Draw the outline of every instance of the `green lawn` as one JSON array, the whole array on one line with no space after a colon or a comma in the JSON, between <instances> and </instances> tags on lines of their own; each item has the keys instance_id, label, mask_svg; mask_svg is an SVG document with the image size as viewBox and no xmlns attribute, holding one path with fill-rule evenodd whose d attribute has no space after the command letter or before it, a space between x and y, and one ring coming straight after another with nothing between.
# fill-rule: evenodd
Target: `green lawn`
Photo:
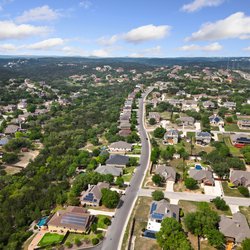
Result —
<instances>
[{"instance_id":1,"label":"green lawn","mask_svg":"<svg viewBox=\"0 0 250 250\"><path fill-rule=\"evenodd\" d=\"M135 167L126 167L124 170L126 171L126 175L125 173L122 177L124 180L124 182L130 182L131 179L133 175L133 173L135 169Z\"/></svg>"},{"instance_id":2,"label":"green lawn","mask_svg":"<svg viewBox=\"0 0 250 250\"><path fill-rule=\"evenodd\" d=\"M47 246L49 245L61 243L64 238L64 235L60 235L55 233L46 233L40 241L38 245L44 247L42 246Z\"/></svg>"},{"instance_id":3,"label":"green lawn","mask_svg":"<svg viewBox=\"0 0 250 250\"><path fill-rule=\"evenodd\" d=\"M240 212L245 215L247 219L249 224L250 224L250 207L246 207L240 206Z\"/></svg>"},{"instance_id":4,"label":"green lawn","mask_svg":"<svg viewBox=\"0 0 250 250\"><path fill-rule=\"evenodd\" d=\"M160 113L160 114L162 118L162 119L167 120L169 120L171 117L171 112L170 112L164 111L166 112Z\"/></svg>"},{"instance_id":5,"label":"green lawn","mask_svg":"<svg viewBox=\"0 0 250 250\"><path fill-rule=\"evenodd\" d=\"M78 239L81 241L85 239L86 237L86 235L84 234L70 233L69 233L67 237L65 242L72 242L70 243L74 244L75 240Z\"/></svg>"},{"instance_id":6,"label":"green lawn","mask_svg":"<svg viewBox=\"0 0 250 250\"><path fill-rule=\"evenodd\" d=\"M242 132L250 132L250 130L243 130L239 129L238 125L233 123L234 124L226 124L224 128L225 128L225 131Z\"/></svg>"},{"instance_id":7,"label":"green lawn","mask_svg":"<svg viewBox=\"0 0 250 250\"><path fill-rule=\"evenodd\" d=\"M241 197L243 197L243 195L239 192L237 188L229 188L228 183L229 182L222 182L222 185L224 193L226 196Z\"/></svg>"},{"instance_id":8,"label":"green lawn","mask_svg":"<svg viewBox=\"0 0 250 250\"><path fill-rule=\"evenodd\" d=\"M133 149L132 153L135 154L140 154L141 152L141 146L139 145L135 145L133 148Z\"/></svg>"},{"instance_id":9,"label":"green lawn","mask_svg":"<svg viewBox=\"0 0 250 250\"><path fill-rule=\"evenodd\" d=\"M227 145L229 149L231 154L236 157L242 156L241 155L240 149L233 146L229 137L224 137L224 141L226 145Z\"/></svg>"},{"instance_id":10,"label":"green lawn","mask_svg":"<svg viewBox=\"0 0 250 250\"><path fill-rule=\"evenodd\" d=\"M98 215L97 217L98 219L97 224L97 228L107 229L108 226L104 224L104 222L105 218L109 218L110 220L110 217L103 215Z\"/></svg>"}]
</instances>

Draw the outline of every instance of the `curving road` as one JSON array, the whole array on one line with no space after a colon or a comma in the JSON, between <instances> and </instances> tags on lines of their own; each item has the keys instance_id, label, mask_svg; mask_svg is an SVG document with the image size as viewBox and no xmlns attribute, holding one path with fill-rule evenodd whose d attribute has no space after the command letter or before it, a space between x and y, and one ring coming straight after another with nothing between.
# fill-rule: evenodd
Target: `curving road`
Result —
<instances>
[{"instance_id":1,"label":"curving road","mask_svg":"<svg viewBox=\"0 0 250 250\"><path fill-rule=\"evenodd\" d=\"M154 88L149 88L142 96L139 100L138 121L138 128L141 140L142 148L141 150L140 165L137 169L130 183L130 187L127 188L125 195L122 196L120 204L117 209L114 218L110 227L109 228L102 246L102 250L114 250L121 249L123 237L132 211L138 195L138 192L142 184L147 168L149 164L150 156L150 145L144 125L144 117L145 111L144 113L145 106L144 102L147 96Z\"/></svg>"}]
</instances>

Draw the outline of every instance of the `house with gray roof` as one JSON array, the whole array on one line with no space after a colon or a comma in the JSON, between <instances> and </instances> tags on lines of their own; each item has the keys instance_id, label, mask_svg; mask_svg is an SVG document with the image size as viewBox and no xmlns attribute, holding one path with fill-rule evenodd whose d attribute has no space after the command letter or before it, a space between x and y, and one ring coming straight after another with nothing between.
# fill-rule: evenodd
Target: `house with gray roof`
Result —
<instances>
[{"instance_id":1,"label":"house with gray roof","mask_svg":"<svg viewBox=\"0 0 250 250\"><path fill-rule=\"evenodd\" d=\"M236 243L242 243L243 240L247 238L250 238L250 229L247 221L245 216L242 213L238 212L233 214L232 218L227 217L224 215L221 216L221 219L219 223L219 231L226 237L228 241L232 241Z\"/></svg>"},{"instance_id":2,"label":"house with gray roof","mask_svg":"<svg viewBox=\"0 0 250 250\"><path fill-rule=\"evenodd\" d=\"M212 172L208 170L204 170L190 169L189 172L189 176L195 180L200 184L203 183L204 185L213 186L214 186L215 182L214 181L213 174Z\"/></svg>"},{"instance_id":3,"label":"house with gray roof","mask_svg":"<svg viewBox=\"0 0 250 250\"><path fill-rule=\"evenodd\" d=\"M107 166L112 166L120 168L126 167L126 166L129 162L129 157L127 156L115 154L116 155L110 155L109 159L105 161Z\"/></svg>"},{"instance_id":4,"label":"house with gray roof","mask_svg":"<svg viewBox=\"0 0 250 250\"><path fill-rule=\"evenodd\" d=\"M196 143L200 145L206 146L207 145L211 142L212 137L210 133L208 132L196 132L195 139L196 139Z\"/></svg>"},{"instance_id":5,"label":"house with gray roof","mask_svg":"<svg viewBox=\"0 0 250 250\"><path fill-rule=\"evenodd\" d=\"M247 130L250 130L250 120L239 120L237 123L237 124L239 128L245 130L243 129Z\"/></svg>"},{"instance_id":6,"label":"house with gray roof","mask_svg":"<svg viewBox=\"0 0 250 250\"><path fill-rule=\"evenodd\" d=\"M168 218L173 218L179 221L179 213L180 209L178 205L174 205L163 199L164 200L158 201L153 201L151 204L149 216L147 226L147 230L148 230L155 233L160 231L161 223L163 219Z\"/></svg>"},{"instance_id":7,"label":"house with gray roof","mask_svg":"<svg viewBox=\"0 0 250 250\"><path fill-rule=\"evenodd\" d=\"M176 172L174 168L169 166L163 165L156 165L156 167L155 174L159 174L160 176L164 178L165 181L171 181L175 182L176 180Z\"/></svg>"},{"instance_id":8,"label":"house with gray roof","mask_svg":"<svg viewBox=\"0 0 250 250\"><path fill-rule=\"evenodd\" d=\"M120 141L112 143L109 146L109 150L112 152L130 152L132 149L132 144L128 143L124 141Z\"/></svg>"},{"instance_id":9,"label":"house with gray roof","mask_svg":"<svg viewBox=\"0 0 250 250\"><path fill-rule=\"evenodd\" d=\"M215 104L211 101L204 101L202 104L205 109L214 109L215 108Z\"/></svg>"},{"instance_id":10,"label":"house with gray roof","mask_svg":"<svg viewBox=\"0 0 250 250\"><path fill-rule=\"evenodd\" d=\"M174 129L171 129L165 132L163 142L164 144L173 145L178 143L179 135L178 130Z\"/></svg>"},{"instance_id":11,"label":"house with gray roof","mask_svg":"<svg viewBox=\"0 0 250 250\"><path fill-rule=\"evenodd\" d=\"M250 172L241 170L235 170L231 169L230 172L230 177L229 177L231 184L232 182L235 186L239 186L250 187Z\"/></svg>"},{"instance_id":12,"label":"house with gray roof","mask_svg":"<svg viewBox=\"0 0 250 250\"><path fill-rule=\"evenodd\" d=\"M156 122L159 123L161 118L160 114L157 112L149 112L148 120L153 119L155 119Z\"/></svg>"},{"instance_id":13,"label":"house with gray roof","mask_svg":"<svg viewBox=\"0 0 250 250\"><path fill-rule=\"evenodd\" d=\"M192 117L181 117L177 119L177 121L178 125L183 126L194 126L195 119Z\"/></svg>"},{"instance_id":14,"label":"house with gray roof","mask_svg":"<svg viewBox=\"0 0 250 250\"><path fill-rule=\"evenodd\" d=\"M112 166L101 165L97 167L94 171L104 175L109 174L110 174L115 177L121 176L123 174L123 170L121 168L117 168L113 166Z\"/></svg>"},{"instance_id":15,"label":"house with gray roof","mask_svg":"<svg viewBox=\"0 0 250 250\"><path fill-rule=\"evenodd\" d=\"M97 206L99 206L101 201L102 195L102 194L101 190L105 188L109 188L110 187L109 183L104 182L100 182L96 185L89 185L87 191L83 191L81 195L80 201L82 205Z\"/></svg>"},{"instance_id":16,"label":"house with gray roof","mask_svg":"<svg viewBox=\"0 0 250 250\"><path fill-rule=\"evenodd\" d=\"M12 135L16 133L16 132L20 130L20 127L19 126L10 124L11 125L9 125L5 128L4 133L7 135Z\"/></svg>"},{"instance_id":17,"label":"house with gray roof","mask_svg":"<svg viewBox=\"0 0 250 250\"><path fill-rule=\"evenodd\" d=\"M230 110L234 110L236 107L236 103L234 102L224 102L222 106L229 109Z\"/></svg>"}]
</instances>

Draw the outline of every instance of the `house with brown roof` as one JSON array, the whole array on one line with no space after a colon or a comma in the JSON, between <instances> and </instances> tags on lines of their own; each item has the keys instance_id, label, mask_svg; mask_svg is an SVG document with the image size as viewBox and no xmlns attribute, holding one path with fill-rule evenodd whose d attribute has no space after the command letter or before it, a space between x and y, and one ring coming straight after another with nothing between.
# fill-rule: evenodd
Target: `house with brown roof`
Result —
<instances>
[{"instance_id":1,"label":"house with brown roof","mask_svg":"<svg viewBox=\"0 0 250 250\"><path fill-rule=\"evenodd\" d=\"M234 186L239 186L250 187L250 172L241 170L235 170L231 169L230 172L230 178L229 176L230 182L234 184Z\"/></svg>"},{"instance_id":2,"label":"house with brown roof","mask_svg":"<svg viewBox=\"0 0 250 250\"><path fill-rule=\"evenodd\" d=\"M105 188L109 188L110 186L108 183L104 182L100 182L96 185L89 185L87 191L83 191L81 195L80 201L82 205L97 206L99 206L101 201L102 195L102 194L101 190Z\"/></svg>"},{"instance_id":3,"label":"house with brown roof","mask_svg":"<svg viewBox=\"0 0 250 250\"><path fill-rule=\"evenodd\" d=\"M178 125L183 126L194 126L195 119L192 117L181 117L177 119L177 121Z\"/></svg>"},{"instance_id":4,"label":"house with brown roof","mask_svg":"<svg viewBox=\"0 0 250 250\"><path fill-rule=\"evenodd\" d=\"M10 124L11 125L9 125L5 128L4 133L7 135L12 135L16 133L16 132L20 130L20 127L19 126Z\"/></svg>"},{"instance_id":5,"label":"house with brown roof","mask_svg":"<svg viewBox=\"0 0 250 250\"><path fill-rule=\"evenodd\" d=\"M94 216L89 214L87 210L81 207L72 206L68 206L65 210L60 210L55 213L47 223L48 229L51 232L65 233L69 232L78 233L87 233L91 225L94 220Z\"/></svg>"},{"instance_id":6,"label":"house with brown roof","mask_svg":"<svg viewBox=\"0 0 250 250\"><path fill-rule=\"evenodd\" d=\"M175 182L176 178L176 172L174 168L169 166L163 165L156 165L156 167L155 174L159 174L160 176L164 178L165 181L171 181Z\"/></svg>"},{"instance_id":7,"label":"house with brown roof","mask_svg":"<svg viewBox=\"0 0 250 250\"><path fill-rule=\"evenodd\" d=\"M227 241L230 241L236 243L241 243L244 239L249 238L250 238L250 229L247 221L245 216L242 213L238 212L233 214L232 218L227 217L224 215L221 216L221 219L219 223L219 231L226 237Z\"/></svg>"},{"instance_id":8,"label":"house with brown roof","mask_svg":"<svg viewBox=\"0 0 250 250\"><path fill-rule=\"evenodd\" d=\"M213 173L211 171L202 169L203 170L191 169L189 171L189 176L195 180L200 184L203 183L204 185L213 186L214 186L215 182L214 183Z\"/></svg>"}]
</instances>

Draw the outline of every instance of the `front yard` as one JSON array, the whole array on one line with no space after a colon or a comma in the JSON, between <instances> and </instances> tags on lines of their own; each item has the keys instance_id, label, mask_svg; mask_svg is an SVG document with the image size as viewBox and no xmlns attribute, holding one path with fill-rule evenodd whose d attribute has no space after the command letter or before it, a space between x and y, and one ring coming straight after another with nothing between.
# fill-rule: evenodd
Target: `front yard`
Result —
<instances>
[{"instance_id":1,"label":"front yard","mask_svg":"<svg viewBox=\"0 0 250 250\"><path fill-rule=\"evenodd\" d=\"M246 207L240 206L240 212L245 215L249 224L250 224L250 207Z\"/></svg>"},{"instance_id":2,"label":"front yard","mask_svg":"<svg viewBox=\"0 0 250 250\"><path fill-rule=\"evenodd\" d=\"M130 182L131 179L135 170L135 167L127 167L124 169L125 173L122 177L125 183L126 182Z\"/></svg>"},{"instance_id":3,"label":"front yard","mask_svg":"<svg viewBox=\"0 0 250 250\"><path fill-rule=\"evenodd\" d=\"M239 197L243 197L243 195L239 192L237 188L231 188L228 186L228 182L224 181L223 183L222 181L222 185L225 196Z\"/></svg>"},{"instance_id":4,"label":"front yard","mask_svg":"<svg viewBox=\"0 0 250 250\"><path fill-rule=\"evenodd\" d=\"M231 123L229 124L230 123L226 124L224 128L225 128L225 131L240 132L250 132L250 130L244 130L240 129L236 123Z\"/></svg>"}]
</instances>

